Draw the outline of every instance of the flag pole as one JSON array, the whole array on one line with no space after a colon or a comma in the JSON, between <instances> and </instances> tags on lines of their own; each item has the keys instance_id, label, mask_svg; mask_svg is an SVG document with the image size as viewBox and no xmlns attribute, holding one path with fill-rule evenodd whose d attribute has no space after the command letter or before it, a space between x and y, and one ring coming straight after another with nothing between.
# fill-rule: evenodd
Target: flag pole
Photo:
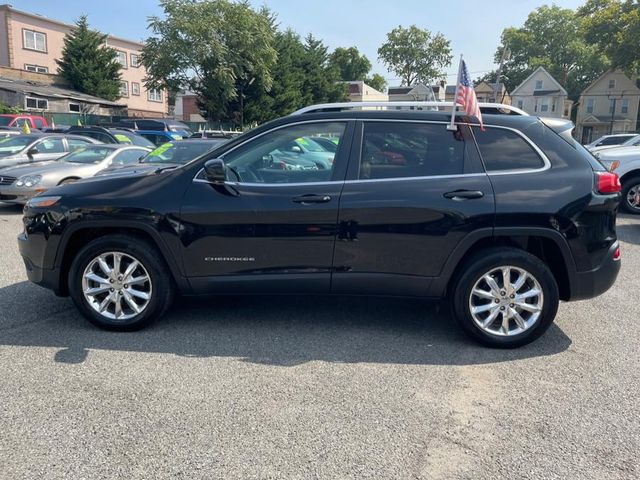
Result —
<instances>
[{"instance_id":1,"label":"flag pole","mask_svg":"<svg viewBox=\"0 0 640 480\"><path fill-rule=\"evenodd\" d=\"M462 60L463 56L461 53L460 57L458 71L456 79L456 86L454 94L453 103L450 122L447 126L447 130L456 131L457 127L455 124L455 115L457 107L457 96L460 83L461 70L462 64Z\"/></svg>"}]
</instances>

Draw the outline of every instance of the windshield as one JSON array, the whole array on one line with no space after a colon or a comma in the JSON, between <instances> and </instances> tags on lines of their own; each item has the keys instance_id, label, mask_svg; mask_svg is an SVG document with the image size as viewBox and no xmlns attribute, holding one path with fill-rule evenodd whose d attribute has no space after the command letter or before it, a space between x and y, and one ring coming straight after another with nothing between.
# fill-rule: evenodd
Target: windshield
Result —
<instances>
[{"instance_id":1,"label":"windshield","mask_svg":"<svg viewBox=\"0 0 640 480\"><path fill-rule=\"evenodd\" d=\"M150 148L155 148L154 144L140 135L134 134L124 131L114 132L114 137L117 139L118 143L129 144Z\"/></svg>"},{"instance_id":2,"label":"windshield","mask_svg":"<svg viewBox=\"0 0 640 480\"><path fill-rule=\"evenodd\" d=\"M0 117L0 126L8 126L11 122L13 119L13 117Z\"/></svg>"},{"instance_id":3,"label":"windshield","mask_svg":"<svg viewBox=\"0 0 640 480\"><path fill-rule=\"evenodd\" d=\"M91 164L95 164L99 163L115 151L113 149L97 146L95 147L82 147L67 155L60 160L62 161L72 163Z\"/></svg>"},{"instance_id":4,"label":"windshield","mask_svg":"<svg viewBox=\"0 0 640 480\"><path fill-rule=\"evenodd\" d=\"M146 155L141 161L141 163L156 163L179 164L185 164L203 154L215 146L207 142L193 142L189 143L183 142L169 142L158 147Z\"/></svg>"},{"instance_id":5,"label":"windshield","mask_svg":"<svg viewBox=\"0 0 640 480\"><path fill-rule=\"evenodd\" d=\"M640 145L640 135L639 135L632 137L621 145L628 146L636 146Z\"/></svg>"},{"instance_id":6,"label":"windshield","mask_svg":"<svg viewBox=\"0 0 640 480\"><path fill-rule=\"evenodd\" d=\"M13 154L19 152L34 141L33 137L18 135L20 136L11 136L4 138L0 139L0 156L4 156Z\"/></svg>"},{"instance_id":7,"label":"windshield","mask_svg":"<svg viewBox=\"0 0 640 480\"><path fill-rule=\"evenodd\" d=\"M308 137L302 137L297 139L296 138L296 142L308 151L313 152L326 152L326 150L312 139Z\"/></svg>"}]
</instances>

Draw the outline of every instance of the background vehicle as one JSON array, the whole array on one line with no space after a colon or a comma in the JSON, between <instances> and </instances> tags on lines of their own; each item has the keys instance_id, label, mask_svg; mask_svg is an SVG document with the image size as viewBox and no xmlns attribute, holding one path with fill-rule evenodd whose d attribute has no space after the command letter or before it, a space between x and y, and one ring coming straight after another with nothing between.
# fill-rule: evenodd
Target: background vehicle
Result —
<instances>
[{"instance_id":1,"label":"background vehicle","mask_svg":"<svg viewBox=\"0 0 640 480\"><path fill-rule=\"evenodd\" d=\"M12 136L17 136L22 134L22 130L15 128L0 128L0 139ZM38 132L37 129L36 132Z\"/></svg>"},{"instance_id":2,"label":"background vehicle","mask_svg":"<svg viewBox=\"0 0 640 480\"><path fill-rule=\"evenodd\" d=\"M31 129L41 129L48 126L47 120L41 116L21 114L0 114L0 126L11 127L22 127L26 122Z\"/></svg>"},{"instance_id":3,"label":"background vehicle","mask_svg":"<svg viewBox=\"0 0 640 480\"><path fill-rule=\"evenodd\" d=\"M171 168L183 165L206 153L206 152L223 144L226 140L217 139L213 140L184 140L165 143L151 151L141 159L137 164L125 166L113 166L98 173L97 176L112 175L130 175L153 171L159 168Z\"/></svg>"},{"instance_id":4,"label":"background vehicle","mask_svg":"<svg viewBox=\"0 0 640 480\"><path fill-rule=\"evenodd\" d=\"M627 134L619 134L605 135L590 143L584 146L590 151L596 147L617 146L636 136L636 133L631 133Z\"/></svg>"},{"instance_id":5,"label":"background vehicle","mask_svg":"<svg viewBox=\"0 0 640 480\"><path fill-rule=\"evenodd\" d=\"M194 138L216 139L216 138L223 139L230 139L239 136L242 132L227 131L221 130L202 130L204 131L199 131L191 134L189 138Z\"/></svg>"},{"instance_id":6,"label":"background vehicle","mask_svg":"<svg viewBox=\"0 0 640 480\"><path fill-rule=\"evenodd\" d=\"M486 345L514 348L540 337L553 322L560 301L595 297L611 287L620 269L620 252L614 228L621 188L616 178L570 137L572 123L519 115L485 115L485 132L462 114L455 133L447 129L450 114L443 111L388 111L378 110L319 113L309 111L267 123L180 167L74 183L31 200L25 209L24 230L18 240L30 280L69 296L92 323L113 330L133 330L149 324L167 309L176 290L185 294L318 293L392 295L450 299L455 318L466 333ZM298 138L339 138L334 160L327 170L277 170L265 165L265 156L284 149ZM402 155L404 162L373 164L377 149ZM180 149L191 141L175 142Z\"/></svg>"},{"instance_id":7,"label":"background vehicle","mask_svg":"<svg viewBox=\"0 0 640 480\"><path fill-rule=\"evenodd\" d=\"M182 140L184 137L177 133L166 131L142 130L136 130L135 133L143 137L151 142L156 146L159 146L165 143L170 142Z\"/></svg>"},{"instance_id":8,"label":"background vehicle","mask_svg":"<svg viewBox=\"0 0 640 480\"><path fill-rule=\"evenodd\" d=\"M640 146L620 146L595 153L600 162L609 170L616 173L620 178L622 186L622 195L621 208L628 213L636 214L640 214Z\"/></svg>"},{"instance_id":9,"label":"background vehicle","mask_svg":"<svg viewBox=\"0 0 640 480\"><path fill-rule=\"evenodd\" d=\"M598 152L600 152L614 148L629 147L640 146L640 135L634 135L622 143L613 145L605 145L591 148L588 150L598 158Z\"/></svg>"},{"instance_id":10,"label":"background vehicle","mask_svg":"<svg viewBox=\"0 0 640 480\"><path fill-rule=\"evenodd\" d=\"M189 127L185 124L176 120L170 119L156 119L148 118L140 119L134 118L132 119L124 119L116 123L117 126L138 130L169 131L180 135L185 138L188 138L192 133Z\"/></svg>"},{"instance_id":11,"label":"background vehicle","mask_svg":"<svg viewBox=\"0 0 640 480\"><path fill-rule=\"evenodd\" d=\"M49 160L54 160L77 148L100 142L90 138L76 135L31 133L32 134L7 137L0 140L0 169L24 163L30 163Z\"/></svg>"},{"instance_id":12,"label":"background vehicle","mask_svg":"<svg viewBox=\"0 0 640 480\"><path fill-rule=\"evenodd\" d=\"M101 144L82 147L54 161L39 162L3 169L2 174L3 180L0 184L0 198L3 202L16 203L24 203L34 196L56 186L69 183L95 175L99 171L111 166L122 166L137 163L149 150L142 147L112 144Z\"/></svg>"},{"instance_id":13,"label":"background vehicle","mask_svg":"<svg viewBox=\"0 0 640 480\"><path fill-rule=\"evenodd\" d=\"M108 143L131 144L151 149L156 148L154 144L145 138L138 135L129 130L123 129L99 127L100 126L72 126L66 132L93 138L103 143Z\"/></svg>"}]
</instances>

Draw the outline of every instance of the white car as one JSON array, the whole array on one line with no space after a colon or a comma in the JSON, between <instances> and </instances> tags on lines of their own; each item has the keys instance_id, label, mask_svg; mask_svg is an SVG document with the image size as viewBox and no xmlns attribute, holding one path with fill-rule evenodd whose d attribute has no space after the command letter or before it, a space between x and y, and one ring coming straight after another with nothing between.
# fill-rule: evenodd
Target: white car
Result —
<instances>
[{"instance_id":1,"label":"white car","mask_svg":"<svg viewBox=\"0 0 640 480\"><path fill-rule=\"evenodd\" d=\"M589 148L588 149L591 153L595 154L599 152L613 148L619 148L625 146L640 146L640 134L636 134L631 137L621 144L617 145L603 145L595 147Z\"/></svg>"},{"instance_id":2,"label":"white car","mask_svg":"<svg viewBox=\"0 0 640 480\"><path fill-rule=\"evenodd\" d=\"M585 145L588 150L593 151L594 148L603 147L612 147L619 146L625 142L633 137L639 135L635 133L626 133L624 134L619 134L605 135L590 143Z\"/></svg>"},{"instance_id":3,"label":"white car","mask_svg":"<svg viewBox=\"0 0 640 480\"><path fill-rule=\"evenodd\" d=\"M603 151L596 152L595 156L608 170L616 173L620 178L622 185L622 198L621 205L622 209L629 213L640 214L640 146L619 146L621 147L607 149Z\"/></svg>"}]
</instances>

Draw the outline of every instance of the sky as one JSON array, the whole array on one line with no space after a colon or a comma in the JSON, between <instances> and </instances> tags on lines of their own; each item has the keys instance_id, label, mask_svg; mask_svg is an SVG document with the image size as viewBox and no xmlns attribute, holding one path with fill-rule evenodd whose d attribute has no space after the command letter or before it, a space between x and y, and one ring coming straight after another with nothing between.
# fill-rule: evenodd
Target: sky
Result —
<instances>
[{"instance_id":1,"label":"sky","mask_svg":"<svg viewBox=\"0 0 640 480\"><path fill-rule=\"evenodd\" d=\"M250 0L256 7L266 5L276 12L282 29L291 28L303 36L310 33L323 40L329 48L356 46L373 63L373 71L384 76L391 87L401 82L377 60L377 49L385 41L387 32L400 25L407 26L414 24L431 31L443 33L451 42L454 60L447 70L449 84L454 82L459 55L463 54L471 75L475 78L495 68L493 57L503 29L511 26L520 27L533 9L552 1L534 0L403 0L396 2L389 0ZM143 40L151 34L147 29L147 17L155 15L161 17L163 13L156 0L0 0L0 3L12 3L15 8L70 23L83 13L87 15L91 26L106 33L134 40ZM555 5L567 8L575 8L583 4L585 0L554 0Z\"/></svg>"}]
</instances>

